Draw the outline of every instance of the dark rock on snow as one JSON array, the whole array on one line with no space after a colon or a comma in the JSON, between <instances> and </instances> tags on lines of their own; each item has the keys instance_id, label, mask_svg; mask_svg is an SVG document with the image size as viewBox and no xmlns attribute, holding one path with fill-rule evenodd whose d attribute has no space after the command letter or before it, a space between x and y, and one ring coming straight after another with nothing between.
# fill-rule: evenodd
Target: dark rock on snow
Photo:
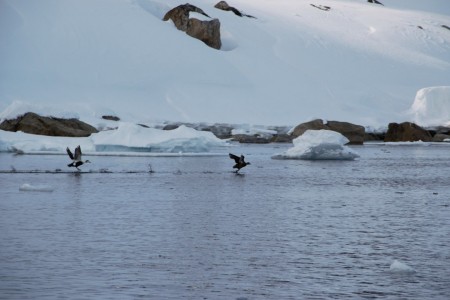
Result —
<instances>
[{"instance_id":1,"label":"dark rock on snow","mask_svg":"<svg viewBox=\"0 0 450 300\"><path fill-rule=\"evenodd\" d=\"M173 21L176 28L182 31L187 31L189 19L189 16L190 12L195 12L203 15L207 17L209 17L203 10L195 6L188 3L186 4L177 6L168 12L167 12L163 18L164 21L168 21L169 19Z\"/></svg>"},{"instance_id":2,"label":"dark rock on snow","mask_svg":"<svg viewBox=\"0 0 450 300\"><path fill-rule=\"evenodd\" d=\"M220 1L213 7L226 11L230 11L234 13L236 15L240 17L243 17L256 18L256 17L249 15L243 13L234 7L229 6L227 2L225 1Z\"/></svg>"},{"instance_id":3,"label":"dark rock on snow","mask_svg":"<svg viewBox=\"0 0 450 300\"><path fill-rule=\"evenodd\" d=\"M106 115L102 116L102 119L114 121L120 121L120 118L116 116L109 115Z\"/></svg>"},{"instance_id":4,"label":"dark rock on snow","mask_svg":"<svg viewBox=\"0 0 450 300\"><path fill-rule=\"evenodd\" d=\"M405 122L400 124L396 123L390 123L388 126L388 130L385 137L384 142L396 142L417 141L430 142L432 139L431 133L416 124L409 122Z\"/></svg>"},{"instance_id":5,"label":"dark rock on snow","mask_svg":"<svg viewBox=\"0 0 450 300\"><path fill-rule=\"evenodd\" d=\"M11 120L6 120L0 124L0 129L7 131L14 131L12 132L21 131L27 133L39 135L54 136L79 137L86 137L94 133L98 132L96 128L77 119L66 119L50 117L43 117L31 112L30 112Z\"/></svg>"},{"instance_id":6,"label":"dark rock on snow","mask_svg":"<svg viewBox=\"0 0 450 300\"><path fill-rule=\"evenodd\" d=\"M332 7L320 5L310 4L312 6L321 10L325 11L329 11L331 8Z\"/></svg>"},{"instance_id":7,"label":"dark rock on snow","mask_svg":"<svg viewBox=\"0 0 450 300\"><path fill-rule=\"evenodd\" d=\"M217 49L221 49L220 28L220 23L218 19L214 19L210 21L202 21L198 19L189 17L190 12L195 12L203 15L209 17L203 10L193 5L186 3L188 4L180 5L167 12L163 19L165 21L172 20L177 29L186 32L189 36L193 37L202 41L207 45L213 48Z\"/></svg>"},{"instance_id":8,"label":"dark rock on snow","mask_svg":"<svg viewBox=\"0 0 450 300\"><path fill-rule=\"evenodd\" d=\"M384 6L382 3L376 0L369 0L366 2L372 3L379 4Z\"/></svg>"}]
</instances>

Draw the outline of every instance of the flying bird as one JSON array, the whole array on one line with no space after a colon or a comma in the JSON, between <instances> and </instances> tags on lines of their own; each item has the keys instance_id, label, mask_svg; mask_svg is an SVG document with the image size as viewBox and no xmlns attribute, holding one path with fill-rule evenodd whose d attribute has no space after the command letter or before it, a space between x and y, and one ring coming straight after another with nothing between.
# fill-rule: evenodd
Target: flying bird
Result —
<instances>
[{"instance_id":1,"label":"flying bird","mask_svg":"<svg viewBox=\"0 0 450 300\"><path fill-rule=\"evenodd\" d=\"M236 155L229 153L229 157L234 160L236 164L232 167L237 169L236 172L237 173L238 173L240 169L246 166L252 164L249 162L245 162L245 158L242 154L240 157Z\"/></svg>"},{"instance_id":2,"label":"flying bird","mask_svg":"<svg viewBox=\"0 0 450 300\"><path fill-rule=\"evenodd\" d=\"M75 148L74 155L67 146L66 150L70 158L71 160L72 158L72 163L68 164L68 167L74 167L80 170L78 167L86 163L90 163L90 161L89 160L83 161L82 158L82 154L80 146L78 146Z\"/></svg>"}]
</instances>

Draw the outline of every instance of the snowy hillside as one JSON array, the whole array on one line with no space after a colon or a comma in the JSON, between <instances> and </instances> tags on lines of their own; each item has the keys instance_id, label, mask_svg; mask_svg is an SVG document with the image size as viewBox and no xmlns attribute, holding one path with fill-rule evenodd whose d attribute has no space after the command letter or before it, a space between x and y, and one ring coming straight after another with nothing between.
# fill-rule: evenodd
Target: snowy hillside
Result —
<instances>
[{"instance_id":1,"label":"snowy hillside","mask_svg":"<svg viewBox=\"0 0 450 300\"><path fill-rule=\"evenodd\" d=\"M54 114L73 114L86 121L104 114L115 114L126 120L149 122L161 120L197 122L219 122L276 125L293 125L316 118L346 121L368 126L383 126L392 121L413 120L418 113L421 121L430 123L425 114L411 110L417 92L425 87L450 86L450 31L441 25L450 26L450 6L448 0L380 0L385 6L368 3L364 0L230 0L229 4L258 19L240 18L231 13L213 8L218 1L196 0L190 2L221 22L222 50L215 50L177 30L171 21L161 21L166 11L186 1L162 0L46 0L34 1L0 0L0 111L3 117L12 115L11 104L29 108ZM310 3L332 7L329 11L318 10ZM449 101L440 99L439 104L449 106Z\"/></svg>"}]
</instances>

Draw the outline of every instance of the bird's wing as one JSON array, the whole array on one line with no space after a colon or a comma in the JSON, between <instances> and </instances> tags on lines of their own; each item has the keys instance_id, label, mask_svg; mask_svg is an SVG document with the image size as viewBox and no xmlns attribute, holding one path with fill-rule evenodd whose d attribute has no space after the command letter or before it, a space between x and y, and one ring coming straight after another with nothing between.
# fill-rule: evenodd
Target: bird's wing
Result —
<instances>
[{"instance_id":1,"label":"bird's wing","mask_svg":"<svg viewBox=\"0 0 450 300\"><path fill-rule=\"evenodd\" d=\"M81 160L81 157L82 155L80 146L77 146L75 149L75 154L74 156L76 160Z\"/></svg>"},{"instance_id":2,"label":"bird's wing","mask_svg":"<svg viewBox=\"0 0 450 300\"><path fill-rule=\"evenodd\" d=\"M240 163L245 163L244 159L246 158L242 155L241 156L239 160Z\"/></svg>"},{"instance_id":3,"label":"bird's wing","mask_svg":"<svg viewBox=\"0 0 450 300\"><path fill-rule=\"evenodd\" d=\"M229 157L232 159L234 159L236 163L239 163L240 158L237 156L233 154L229 153Z\"/></svg>"},{"instance_id":4,"label":"bird's wing","mask_svg":"<svg viewBox=\"0 0 450 300\"><path fill-rule=\"evenodd\" d=\"M68 147L67 146L66 150L69 156L73 161L74 157L72 153Z\"/></svg>"}]
</instances>

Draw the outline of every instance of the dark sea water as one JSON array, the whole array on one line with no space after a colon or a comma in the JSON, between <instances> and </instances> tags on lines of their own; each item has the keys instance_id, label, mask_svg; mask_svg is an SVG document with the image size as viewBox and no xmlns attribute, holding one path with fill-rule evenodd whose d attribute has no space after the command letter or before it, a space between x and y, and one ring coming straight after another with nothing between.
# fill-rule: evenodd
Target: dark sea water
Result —
<instances>
[{"instance_id":1,"label":"dark sea water","mask_svg":"<svg viewBox=\"0 0 450 300\"><path fill-rule=\"evenodd\" d=\"M67 168L68 158L62 155L24 155L0 154L0 299L352 299L450 299L450 145L368 145L354 148L362 157L355 161L287 161L270 159L271 155L286 150L286 145L237 145L228 149L219 149L220 155L167 157L88 157L93 163L82 167L85 172L79 173ZM252 163L237 175L231 172L232 162L227 155L228 151L244 155ZM390 268L394 261L399 261L413 269Z\"/></svg>"}]
</instances>

